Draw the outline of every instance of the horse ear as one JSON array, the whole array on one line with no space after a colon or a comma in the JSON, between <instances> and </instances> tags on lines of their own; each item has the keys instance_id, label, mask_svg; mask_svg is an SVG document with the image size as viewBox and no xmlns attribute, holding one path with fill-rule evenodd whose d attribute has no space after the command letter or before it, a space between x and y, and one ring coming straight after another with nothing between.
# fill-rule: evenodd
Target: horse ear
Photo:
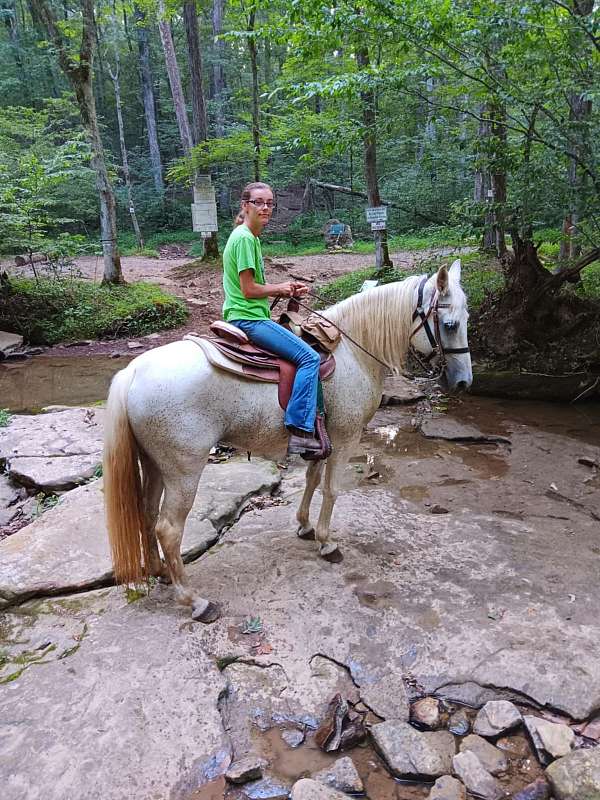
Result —
<instances>
[{"instance_id":1,"label":"horse ear","mask_svg":"<svg viewBox=\"0 0 600 800\"><path fill-rule=\"evenodd\" d=\"M460 282L461 274L461 259L456 259L452 264L450 268L450 273L456 282Z\"/></svg>"},{"instance_id":2,"label":"horse ear","mask_svg":"<svg viewBox=\"0 0 600 800\"><path fill-rule=\"evenodd\" d=\"M445 295L448 289L448 284L449 280L447 267L444 264L439 270L436 276L436 286L437 290L441 296Z\"/></svg>"}]
</instances>

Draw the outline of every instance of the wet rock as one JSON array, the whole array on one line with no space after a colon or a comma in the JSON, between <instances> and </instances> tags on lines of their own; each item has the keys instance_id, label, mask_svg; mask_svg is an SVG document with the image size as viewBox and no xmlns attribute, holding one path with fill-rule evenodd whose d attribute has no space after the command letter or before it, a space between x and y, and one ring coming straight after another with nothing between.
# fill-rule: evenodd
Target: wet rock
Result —
<instances>
[{"instance_id":1,"label":"wet rock","mask_svg":"<svg viewBox=\"0 0 600 800\"><path fill-rule=\"evenodd\" d=\"M289 788L270 778L264 778L264 779L250 783L245 784L242 790L243 795L250 800L287 800L290 793Z\"/></svg>"},{"instance_id":2,"label":"wet rock","mask_svg":"<svg viewBox=\"0 0 600 800\"><path fill-rule=\"evenodd\" d=\"M6 460L9 476L15 481L31 489L49 493L71 489L91 478L102 459L102 424L105 410L98 408L71 408L57 412L52 412L41 415L21 415L13 417L9 426L0 432L0 459Z\"/></svg>"},{"instance_id":3,"label":"wet rock","mask_svg":"<svg viewBox=\"0 0 600 800\"><path fill-rule=\"evenodd\" d=\"M313 776L314 780L324 784L332 788L342 792L354 794L364 792L364 787L362 781L351 758L349 757L343 757L334 762L331 766L320 771Z\"/></svg>"},{"instance_id":4,"label":"wet rock","mask_svg":"<svg viewBox=\"0 0 600 800\"><path fill-rule=\"evenodd\" d=\"M455 752L454 737L446 731L428 732L419 732L408 723L392 720L374 725L371 729L371 734L377 748L387 763L392 773L397 777L412 777L435 778L450 773Z\"/></svg>"},{"instance_id":5,"label":"wet rock","mask_svg":"<svg viewBox=\"0 0 600 800\"><path fill-rule=\"evenodd\" d=\"M111 580L112 568L105 525L102 480L97 480L61 496L58 504L16 533L0 541L0 609L35 595L45 595L93 587ZM279 484L279 473L271 462L256 458L250 465L243 459L231 459L225 464L208 465L203 472L194 504L186 523L181 552L186 560L201 554L218 539L218 527L235 515L247 497L253 493L272 490ZM56 416L65 417L69 412L62 412Z\"/></svg>"},{"instance_id":6,"label":"wet rock","mask_svg":"<svg viewBox=\"0 0 600 800\"><path fill-rule=\"evenodd\" d=\"M600 740L600 717L597 717L583 726L580 732L582 736L593 739L597 741Z\"/></svg>"},{"instance_id":7,"label":"wet rock","mask_svg":"<svg viewBox=\"0 0 600 800\"><path fill-rule=\"evenodd\" d=\"M440 703L438 699L433 697L426 697L417 701L411 705L410 712L411 721L417 724L433 730L439 728L441 723L440 714Z\"/></svg>"},{"instance_id":8,"label":"wet rock","mask_svg":"<svg viewBox=\"0 0 600 800\"><path fill-rule=\"evenodd\" d=\"M3 331L0 331L0 360L7 355L12 352L19 349L23 343L23 337L20 335Z\"/></svg>"},{"instance_id":9,"label":"wet rock","mask_svg":"<svg viewBox=\"0 0 600 800\"><path fill-rule=\"evenodd\" d=\"M460 752L470 751L476 755L484 768L492 775L498 775L507 771L509 764L507 757L504 753L481 737L473 734L466 737L460 744Z\"/></svg>"},{"instance_id":10,"label":"wet rock","mask_svg":"<svg viewBox=\"0 0 600 800\"><path fill-rule=\"evenodd\" d=\"M525 787L515 795L514 794L513 800L549 800L550 796L550 786L543 778L539 778Z\"/></svg>"},{"instance_id":11,"label":"wet rock","mask_svg":"<svg viewBox=\"0 0 600 800\"><path fill-rule=\"evenodd\" d=\"M518 726L522 721L521 713L515 705L509 701L502 700L500 701L489 701L479 712L474 722L473 731L481 736L494 737L502 734Z\"/></svg>"},{"instance_id":12,"label":"wet rock","mask_svg":"<svg viewBox=\"0 0 600 800\"><path fill-rule=\"evenodd\" d=\"M433 504L435 505L432 505L430 509L429 509L431 514L445 514L449 513L449 510L443 506L442 506L438 504Z\"/></svg>"},{"instance_id":13,"label":"wet rock","mask_svg":"<svg viewBox=\"0 0 600 800\"><path fill-rule=\"evenodd\" d=\"M439 417L428 417L421 422L420 427L420 431L425 438L433 438L468 443L477 443L510 444L510 439L499 435L489 434L485 434L474 426L462 423L449 417L441 416Z\"/></svg>"},{"instance_id":14,"label":"wet rock","mask_svg":"<svg viewBox=\"0 0 600 800\"><path fill-rule=\"evenodd\" d=\"M459 736L463 736L469 733L471 725L468 715L464 709L459 709L451 715L448 724L448 729L450 733Z\"/></svg>"},{"instance_id":15,"label":"wet rock","mask_svg":"<svg viewBox=\"0 0 600 800\"><path fill-rule=\"evenodd\" d=\"M598 800L600 796L600 747L575 751L551 764L547 769L545 773L550 782L555 800Z\"/></svg>"},{"instance_id":16,"label":"wet rock","mask_svg":"<svg viewBox=\"0 0 600 800\"><path fill-rule=\"evenodd\" d=\"M588 457L582 457L578 459L578 463L585 466L592 468L600 467L600 463L598 460Z\"/></svg>"},{"instance_id":17,"label":"wet rock","mask_svg":"<svg viewBox=\"0 0 600 800\"><path fill-rule=\"evenodd\" d=\"M567 725L554 723L534 716L525 716L523 720L542 764L548 764L551 760L567 755L573 747L575 738L574 732Z\"/></svg>"},{"instance_id":18,"label":"wet rock","mask_svg":"<svg viewBox=\"0 0 600 800\"><path fill-rule=\"evenodd\" d=\"M423 393L413 382L402 376L390 376L385 379L381 402L381 406L394 405L402 405L415 403L426 397Z\"/></svg>"},{"instance_id":19,"label":"wet rock","mask_svg":"<svg viewBox=\"0 0 600 800\"><path fill-rule=\"evenodd\" d=\"M466 787L468 791L484 800L498 800L506 796L503 788L499 782L485 769L477 757L473 752L466 751L454 756L452 764L454 773L462 782Z\"/></svg>"},{"instance_id":20,"label":"wet rock","mask_svg":"<svg viewBox=\"0 0 600 800\"><path fill-rule=\"evenodd\" d=\"M292 788L291 795L291 800L348 800L347 796L328 785L316 780L305 778L296 782Z\"/></svg>"},{"instance_id":21,"label":"wet rock","mask_svg":"<svg viewBox=\"0 0 600 800\"><path fill-rule=\"evenodd\" d=\"M497 748L498 748L509 753L513 756L522 759L531 757L533 754L529 741L524 736L518 735L502 737L495 742Z\"/></svg>"},{"instance_id":22,"label":"wet rock","mask_svg":"<svg viewBox=\"0 0 600 800\"><path fill-rule=\"evenodd\" d=\"M242 784L261 779L267 763L264 759L257 757L247 757L235 761L232 763L225 774L225 778L231 783L236 784Z\"/></svg>"},{"instance_id":23,"label":"wet rock","mask_svg":"<svg viewBox=\"0 0 600 800\"><path fill-rule=\"evenodd\" d=\"M363 716L350 708L348 701L338 693L330 702L326 714L315 735L315 740L319 747L327 752L332 752L338 750L355 746L366 739L366 732Z\"/></svg>"},{"instance_id":24,"label":"wet rock","mask_svg":"<svg viewBox=\"0 0 600 800\"><path fill-rule=\"evenodd\" d=\"M463 784L458 780L452 776L446 775L437 779L428 796L428 800L466 800L466 790Z\"/></svg>"},{"instance_id":25,"label":"wet rock","mask_svg":"<svg viewBox=\"0 0 600 800\"><path fill-rule=\"evenodd\" d=\"M287 729L282 731L281 736L288 746L292 748L297 748L304 742L305 738L305 734L302 730L295 728Z\"/></svg>"}]
</instances>

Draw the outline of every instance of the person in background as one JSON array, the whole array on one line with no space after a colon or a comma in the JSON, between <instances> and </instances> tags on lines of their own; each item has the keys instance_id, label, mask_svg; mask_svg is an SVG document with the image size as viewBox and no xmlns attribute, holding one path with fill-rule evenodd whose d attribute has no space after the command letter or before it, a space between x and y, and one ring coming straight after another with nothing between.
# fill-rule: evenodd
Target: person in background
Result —
<instances>
[{"instance_id":1,"label":"person in background","mask_svg":"<svg viewBox=\"0 0 600 800\"><path fill-rule=\"evenodd\" d=\"M285 424L289 432L288 453L307 455L321 450L321 444L315 436L315 422L317 406L317 394L320 358L314 349L284 327L271 320L268 297L303 297L309 289L306 285L294 281L272 284L265 283L263 260L259 235L272 216L274 205L272 189L266 183L255 182L247 185L242 191L240 211L235 221L236 226L230 235L223 254L223 285L225 297L223 308L223 319L243 331L253 343L295 364L297 369L290 399L285 414Z\"/></svg>"}]
</instances>

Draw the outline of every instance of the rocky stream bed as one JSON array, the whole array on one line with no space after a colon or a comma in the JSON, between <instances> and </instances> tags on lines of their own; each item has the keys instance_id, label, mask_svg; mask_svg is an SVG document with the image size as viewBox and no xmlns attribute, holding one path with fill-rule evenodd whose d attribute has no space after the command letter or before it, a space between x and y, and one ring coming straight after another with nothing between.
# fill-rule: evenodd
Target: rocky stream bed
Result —
<instances>
[{"instance_id":1,"label":"rocky stream bed","mask_svg":"<svg viewBox=\"0 0 600 800\"><path fill-rule=\"evenodd\" d=\"M99 469L103 413L101 407L56 408L40 415L16 415L0 433L2 539L0 543L0 768L3 799L100 798L274 800L338 800L361 793L373 800L438 799L599 800L600 789L600 622L597 597L600 503L600 407L571 407L469 398L451 403L397 383L386 391L387 402L375 416L349 466L332 522L346 558L339 566L319 560L313 544L295 537L294 514L303 485L303 462L276 463L217 452L204 473L183 542L191 580L225 609L221 619L209 626L191 622L188 612L174 604L169 586L135 588L112 587Z\"/></svg>"}]
</instances>

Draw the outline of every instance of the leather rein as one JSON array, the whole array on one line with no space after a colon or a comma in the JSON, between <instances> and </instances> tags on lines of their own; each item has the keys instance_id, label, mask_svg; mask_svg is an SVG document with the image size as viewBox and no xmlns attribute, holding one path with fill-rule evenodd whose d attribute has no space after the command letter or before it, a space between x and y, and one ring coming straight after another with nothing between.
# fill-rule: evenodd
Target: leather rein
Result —
<instances>
[{"instance_id":1,"label":"leather rein","mask_svg":"<svg viewBox=\"0 0 600 800\"><path fill-rule=\"evenodd\" d=\"M427 365L439 352L440 358L439 366L441 376L446 366L446 354L464 354L470 352L469 348L444 348L441 338L438 312L438 308L451 308L450 304L440 303L437 289L433 292L432 300L426 313L423 307L423 296L424 288L428 280L428 276L424 276L420 283L418 291L417 305L412 318L414 322L420 317L421 321L409 338L409 343L417 332L423 328L432 347L432 352L425 358L425 365L415 349L411 344L411 353L425 370L430 371ZM357 342L336 324L305 304L297 298L293 298L298 305L311 313L323 319L336 328L339 332L360 349L387 369L391 367ZM329 301L319 296L316 292L309 290L308 294L326 305L335 305ZM281 298L279 295L271 304L270 308L272 311ZM433 333L429 322L430 316L433 320Z\"/></svg>"},{"instance_id":2,"label":"leather rein","mask_svg":"<svg viewBox=\"0 0 600 800\"><path fill-rule=\"evenodd\" d=\"M432 359L439 355L438 367L440 376L444 371L447 365L446 354L465 354L470 353L470 348L445 348L442 343L438 309L443 308L450 308L452 304L439 302L440 297L437 288L433 293L431 301L426 312L423 306L423 295L425 286L428 280L428 276L424 276L420 283L418 291L417 305L412 318L415 322L419 317L421 321L411 334L409 341L423 328L432 348L431 352L425 357L421 357L411 344L411 353L423 368L428 372L428 366ZM429 321L431 317L433 324L433 332Z\"/></svg>"}]
</instances>

